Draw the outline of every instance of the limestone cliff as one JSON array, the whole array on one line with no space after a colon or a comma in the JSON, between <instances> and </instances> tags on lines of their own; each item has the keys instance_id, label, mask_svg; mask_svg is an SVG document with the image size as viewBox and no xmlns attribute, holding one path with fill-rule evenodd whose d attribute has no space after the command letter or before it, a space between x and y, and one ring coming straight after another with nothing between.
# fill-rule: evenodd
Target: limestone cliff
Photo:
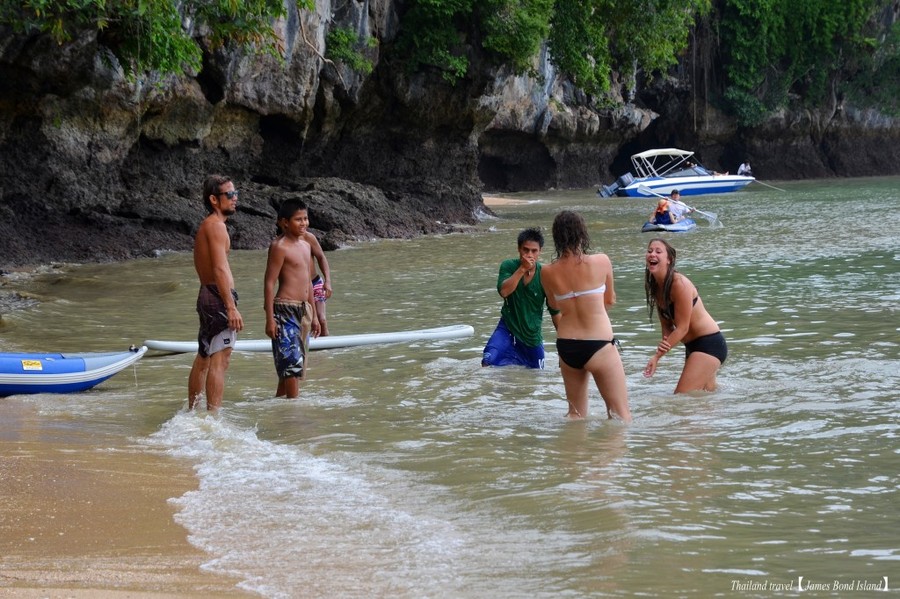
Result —
<instances>
[{"instance_id":1,"label":"limestone cliff","mask_svg":"<svg viewBox=\"0 0 900 599\"><path fill-rule=\"evenodd\" d=\"M42 36L21 37L0 30L0 268L45 262L118 259L192 247L191 232L204 215L200 194L201 179L213 171L231 175L242 192L238 214L230 221L235 248L264 248L272 234L276 205L291 194L303 197L311 207L311 221L327 250L358 238L407 236L448 230L476 219L483 187L491 191L594 186L620 175L631 152L659 145L693 148L713 169L732 170L747 155L759 175L768 179L900 173L899 122L837 104L817 114L780 115L758 130L742 130L703 101L692 78L678 74L642 88L620 108L599 110L554 71L545 53L535 65L538 77L519 76L475 64L470 77L451 87L433 73L407 74L392 54L400 21L398 0L319 0L315 12L293 10L277 27L284 53L280 59L207 49L201 71L187 76L128 80L109 62L96 38L88 35L61 47ZM366 77L325 59L325 33L335 26L349 27L379 42L367 51L375 69Z\"/></svg>"}]
</instances>

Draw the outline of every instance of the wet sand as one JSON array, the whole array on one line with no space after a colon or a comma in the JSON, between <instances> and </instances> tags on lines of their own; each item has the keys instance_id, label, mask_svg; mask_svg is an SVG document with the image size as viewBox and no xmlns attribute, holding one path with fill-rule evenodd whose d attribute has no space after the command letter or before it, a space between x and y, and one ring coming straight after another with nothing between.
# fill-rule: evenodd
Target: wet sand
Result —
<instances>
[{"instance_id":1,"label":"wet sand","mask_svg":"<svg viewBox=\"0 0 900 599\"><path fill-rule=\"evenodd\" d=\"M483 203L487 206L500 206L511 205L526 204L530 202L527 200L488 195L482 195Z\"/></svg>"},{"instance_id":2,"label":"wet sand","mask_svg":"<svg viewBox=\"0 0 900 599\"><path fill-rule=\"evenodd\" d=\"M71 429L55 434L51 427L35 425L28 413L32 409L11 398L0 398L3 417L0 435L0 597L146 598L241 597L257 596L237 589L238 580L204 571L200 567L210 557L188 543L186 530L174 522L175 508L167 501L197 487L190 465L127 445L111 447L106 438L93 445L73 437Z\"/></svg>"}]
</instances>

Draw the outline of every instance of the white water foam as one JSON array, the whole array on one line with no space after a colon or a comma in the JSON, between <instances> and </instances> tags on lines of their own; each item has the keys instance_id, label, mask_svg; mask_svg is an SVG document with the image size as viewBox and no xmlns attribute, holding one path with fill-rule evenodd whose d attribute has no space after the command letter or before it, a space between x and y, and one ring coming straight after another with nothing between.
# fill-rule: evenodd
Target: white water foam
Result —
<instances>
[{"instance_id":1,"label":"white water foam","mask_svg":"<svg viewBox=\"0 0 900 599\"><path fill-rule=\"evenodd\" d=\"M305 452L301 447L277 444L259 439L254 431L238 429L223 417L179 413L155 434L150 443L167 447L169 454L194 461L200 488L172 501L180 509L175 519L189 531L189 541L214 556L204 567L209 570L242 578L241 587L268 597L291 597L302 589L304 596L426 596L444 593L452 583L447 578L464 542L453 524L436 516L432 497L395 473L372 469L358 470Z\"/></svg>"}]
</instances>

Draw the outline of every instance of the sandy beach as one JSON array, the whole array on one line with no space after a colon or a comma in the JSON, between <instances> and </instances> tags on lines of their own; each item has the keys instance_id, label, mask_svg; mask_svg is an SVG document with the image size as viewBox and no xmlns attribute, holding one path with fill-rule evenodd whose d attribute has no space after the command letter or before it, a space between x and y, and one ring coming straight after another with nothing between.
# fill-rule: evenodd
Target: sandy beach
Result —
<instances>
[{"instance_id":1,"label":"sandy beach","mask_svg":"<svg viewBox=\"0 0 900 599\"><path fill-rule=\"evenodd\" d=\"M96 598L153 597L255 597L234 587L237 580L206 572L200 568L208 556L188 543L186 530L173 521L174 507L167 501L197 487L196 478L186 463L125 445L110 447L105 441L91 446L70 430L60 430L58 434L33 417L33 408L12 398L3 398L4 427L0 433L0 578L0 597Z\"/></svg>"},{"instance_id":2,"label":"sandy beach","mask_svg":"<svg viewBox=\"0 0 900 599\"><path fill-rule=\"evenodd\" d=\"M126 438L114 443L82 438L76 428L61 430L36 414L34 404L14 398L2 398L3 422L0 437L0 597L39 598L143 598L256 597L235 587L239 580L202 570L202 565L211 558L188 542L187 531L174 521L175 509L168 501L198 487L196 478L188 463L133 447ZM4 291L0 301L5 301L3 312L24 307L35 300ZM526 204L527 200L485 195L484 201L487 206Z\"/></svg>"},{"instance_id":3,"label":"sandy beach","mask_svg":"<svg viewBox=\"0 0 900 599\"><path fill-rule=\"evenodd\" d=\"M485 205L489 207L494 206L516 205L529 203L528 200L489 195L483 195L482 197Z\"/></svg>"}]
</instances>

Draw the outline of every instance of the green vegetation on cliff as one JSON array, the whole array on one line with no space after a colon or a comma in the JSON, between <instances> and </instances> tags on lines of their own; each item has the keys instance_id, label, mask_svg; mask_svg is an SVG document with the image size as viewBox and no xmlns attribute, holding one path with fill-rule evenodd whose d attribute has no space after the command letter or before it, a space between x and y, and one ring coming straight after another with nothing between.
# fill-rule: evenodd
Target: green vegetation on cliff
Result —
<instances>
[{"instance_id":1,"label":"green vegetation on cliff","mask_svg":"<svg viewBox=\"0 0 900 599\"><path fill-rule=\"evenodd\" d=\"M326 38L326 58L343 63L355 71L368 75L373 69L373 63L363 53L364 48L377 46L377 39L369 37L364 43L360 42L358 34L351 28L338 27L330 30Z\"/></svg>"},{"instance_id":2,"label":"green vegetation on cliff","mask_svg":"<svg viewBox=\"0 0 900 599\"><path fill-rule=\"evenodd\" d=\"M878 15L890 4L888 0L724 0L720 17L724 67L728 83L723 95L729 109L745 125L757 125L771 113L794 102L805 108L838 104L838 94L846 92L865 102L872 101L889 112L896 112L896 100L900 79L896 76L900 57L897 52L898 28L886 40L877 27Z\"/></svg>"},{"instance_id":3,"label":"green vegetation on cliff","mask_svg":"<svg viewBox=\"0 0 900 599\"><path fill-rule=\"evenodd\" d=\"M5 25L22 34L47 33L58 43L63 44L85 31L96 31L100 43L112 53L129 77L144 71L157 71L163 73L182 73L187 68L197 70L201 67L202 50L192 36L193 31L203 28L205 38L214 48L229 43L245 48L273 49L277 47L277 38L271 20L286 14L283 0L121 0L0 0L0 25ZM302 0L297 5L312 9L314 0Z\"/></svg>"},{"instance_id":4,"label":"green vegetation on cliff","mask_svg":"<svg viewBox=\"0 0 900 599\"><path fill-rule=\"evenodd\" d=\"M877 107L889 115L900 115L900 25L892 22L892 0L714 0L616 0L408 0L408 10L402 17L400 47L413 70L425 65L439 69L447 80L454 83L466 75L476 48L498 63L510 65L520 72L528 70L546 40L551 60L561 72L601 103L614 77L630 92L635 90L637 74L650 78L675 64L685 49L698 18L708 18L707 25L716 35L714 70L722 72L723 88L710 90L712 101L721 98L723 107L745 125L755 125L780 108L837 107L846 96L861 105Z\"/></svg>"},{"instance_id":5,"label":"green vegetation on cliff","mask_svg":"<svg viewBox=\"0 0 900 599\"><path fill-rule=\"evenodd\" d=\"M650 72L662 70L676 63L678 53L686 47L689 32L696 16L709 11L709 0L650 0L625 2L614 0L410 0L408 11L402 16L400 45L412 68L428 65L440 69L448 81L455 82L466 75L469 65L469 48L479 46L499 63L510 65L520 72L529 70L544 41L548 41L552 62L587 93L600 94L609 90L612 71L622 73L628 89L633 89L635 72L640 69Z\"/></svg>"},{"instance_id":6,"label":"green vegetation on cliff","mask_svg":"<svg viewBox=\"0 0 900 599\"><path fill-rule=\"evenodd\" d=\"M676 64L686 48L699 17L715 35L715 69L722 87L709 90L710 96L745 125L757 125L773 112L785 107L838 107L846 97L861 105L877 107L889 115L900 115L900 32L890 0L407 0L398 3L400 27L396 56L413 70L435 67L450 84L470 75L476 57L513 68L517 72L531 72L545 43L555 68L601 104L615 80L628 92L635 92L639 73L648 79ZM0 0L0 24L22 34L45 33L62 45L84 31L96 31L98 42L112 53L129 77L146 70L174 73L200 69L203 51L199 39L212 48L226 45L277 53L280 42L271 22L286 15L285 0ZM328 32L325 56L366 74L373 68L364 51L374 40L359 40L354 29L335 26ZM314 0L296 0L296 7L314 11Z\"/></svg>"},{"instance_id":7,"label":"green vegetation on cliff","mask_svg":"<svg viewBox=\"0 0 900 599\"><path fill-rule=\"evenodd\" d=\"M856 57L855 76L840 87L841 91L858 105L876 107L889 116L900 117L900 23L895 23L882 42L867 46L866 51Z\"/></svg>"}]
</instances>

